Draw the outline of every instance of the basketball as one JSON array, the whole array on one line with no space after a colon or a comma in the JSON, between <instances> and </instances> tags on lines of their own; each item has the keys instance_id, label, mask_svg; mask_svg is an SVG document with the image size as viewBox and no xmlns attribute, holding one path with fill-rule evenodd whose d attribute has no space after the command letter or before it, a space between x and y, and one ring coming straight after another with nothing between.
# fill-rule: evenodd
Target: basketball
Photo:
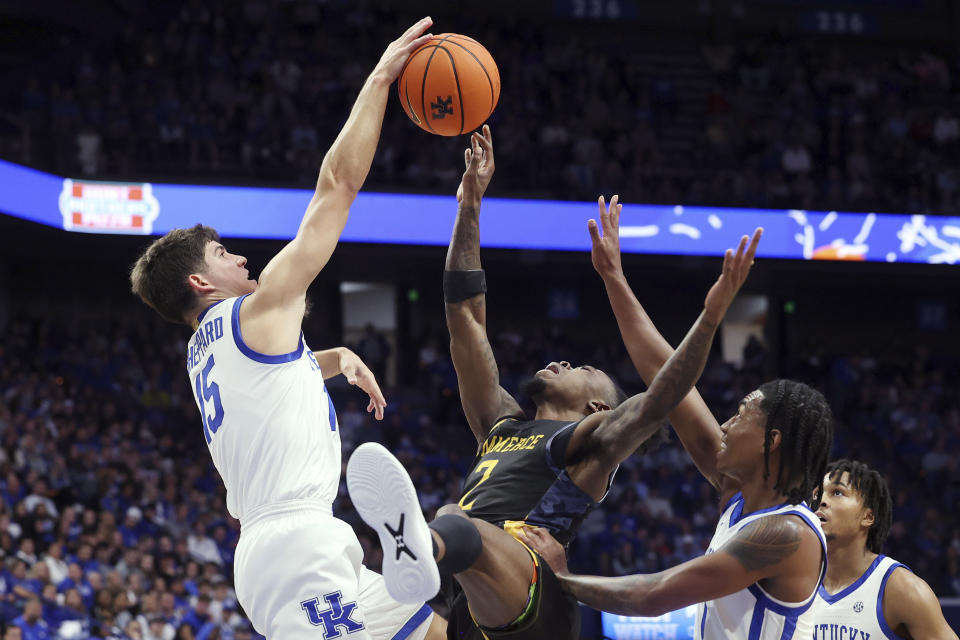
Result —
<instances>
[{"instance_id":1,"label":"basketball","mask_svg":"<svg viewBox=\"0 0 960 640\"><path fill-rule=\"evenodd\" d=\"M404 110L410 119L421 128L431 133L444 136L455 136L473 131L484 123L497 105L500 91L500 78L497 66L489 52L478 41L463 35L446 33L434 37L412 53L400 75L398 82L399 97Z\"/></svg>"}]
</instances>

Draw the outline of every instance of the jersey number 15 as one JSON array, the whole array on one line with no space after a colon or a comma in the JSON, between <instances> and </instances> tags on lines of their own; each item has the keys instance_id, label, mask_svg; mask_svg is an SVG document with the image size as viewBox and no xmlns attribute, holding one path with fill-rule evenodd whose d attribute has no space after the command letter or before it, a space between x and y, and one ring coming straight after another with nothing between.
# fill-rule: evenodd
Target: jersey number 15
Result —
<instances>
[{"instance_id":1,"label":"jersey number 15","mask_svg":"<svg viewBox=\"0 0 960 640\"><path fill-rule=\"evenodd\" d=\"M195 378L195 393L203 420L205 438L208 444L212 441L212 434L216 433L225 417L218 384L208 379L215 363L212 353L203 368ZM208 415L206 402L212 402L213 416Z\"/></svg>"}]
</instances>

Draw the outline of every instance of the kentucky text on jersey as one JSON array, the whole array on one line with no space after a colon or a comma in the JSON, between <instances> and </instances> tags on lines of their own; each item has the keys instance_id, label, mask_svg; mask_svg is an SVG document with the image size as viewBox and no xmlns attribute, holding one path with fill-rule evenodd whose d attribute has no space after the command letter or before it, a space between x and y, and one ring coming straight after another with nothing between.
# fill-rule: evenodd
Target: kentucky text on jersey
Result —
<instances>
[{"instance_id":1,"label":"kentucky text on jersey","mask_svg":"<svg viewBox=\"0 0 960 640\"><path fill-rule=\"evenodd\" d=\"M223 337L223 317L217 317L206 322L199 327L189 345L187 364L187 369L189 370L198 365L200 361L211 344Z\"/></svg>"},{"instance_id":2,"label":"kentucky text on jersey","mask_svg":"<svg viewBox=\"0 0 960 640\"><path fill-rule=\"evenodd\" d=\"M909 571L907 567L887 556L880 554L855 582L838 592L831 594L822 587L817 594L823 605L814 621L813 640L862 640L890 638L896 637L887 624L883 614L883 602L886 585L892 573L899 568Z\"/></svg>"},{"instance_id":3,"label":"kentucky text on jersey","mask_svg":"<svg viewBox=\"0 0 960 640\"><path fill-rule=\"evenodd\" d=\"M869 640L871 634L852 626L830 623L832 624L818 624L814 627L813 640Z\"/></svg>"}]
</instances>

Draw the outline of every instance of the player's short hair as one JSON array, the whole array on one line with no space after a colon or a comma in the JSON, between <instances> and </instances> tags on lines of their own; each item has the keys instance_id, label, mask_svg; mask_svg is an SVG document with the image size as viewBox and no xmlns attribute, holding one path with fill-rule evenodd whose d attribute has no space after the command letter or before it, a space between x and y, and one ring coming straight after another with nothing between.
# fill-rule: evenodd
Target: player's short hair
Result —
<instances>
[{"instance_id":1,"label":"player's short hair","mask_svg":"<svg viewBox=\"0 0 960 640\"><path fill-rule=\"evenodd\" d=\"M151 243L134 264L130 276L132 291L169 322L187 324L186 315L196 304L196 296L188 281L188 275L202 271L205 267L205 247L211 241L219 241L219 235L213 228L198 224L188 229L175 229Z\"/></svg>"},{"instance_id":2,"label":"player's short hair","mask_svg":"<svg viewBox=\"0 0 960 640\"><path fill-rule=\"evenodd\" d=\"M663 445L670 441L669 427L664 423L658 430L640 444L634 452L634 455L643 455L655 452ZM620 387L617 381L613 376L606 374L612 385L613 395L607 399L611 409L615 409L621 404L629 399L629 395Z\"/></svg>"},{"instance_id":3,"label":"player's short hair","mask_svg":"<svg viewBox=\"0 0 960 640\"><path fill-rule=\"evenodd\" d=\"M641 443L634 452L634 455L641 456L655 452L662 446L670 441L670 434L668 426L665 422L661 427L648 438ZM614 409L624 402L629 399L628 394L619 386L617 382L612 376L608 376L613 384L614 396L611 408Z\"/></svg>"},{"instance_id":4,"label":"player's short hair","mask_svg":"<svg viewBox=\"0 0 960 640\"><path fill-rule=\"evenodd\" d=\"M823 395L807 385L793 380L778 379L764 383L758 388L763 397L759 405L767 417L764 447L764 478L769 478L769 450L773 430L781 431L780 458L774 489L780 489L787 497L790 504L813 503L815 497L822 494L822 486L833 439L833 419L830 407Z\"/></svg>"},{"instance_id":5,"label":"player's short hair","mask_svg":"<svg viewBox=\"0 0 960 640\"><path fill-rule=\"evenodd\" d=\"M855 460L839 459L828 464L826 476L833 480L838 480L846 471L850 486L858 493L864 506L874 513L874 522L868 531L866 545L871 552L880 554L892 524L892 498L887 483L881 474L864 463Z\"/></svg>"},{"instance_id":6,"label":"player's short hair","mask_svg":"<svg viewBox=\"0 0 960 640\"><path fill-rule=\"evenodd\" d=\"M608 374L607 375L613 387L613 395L610 399L611 403L610 408L614 409L628 399L627 393L622 389L614 378Z\"/></svg>"}]
</instances>

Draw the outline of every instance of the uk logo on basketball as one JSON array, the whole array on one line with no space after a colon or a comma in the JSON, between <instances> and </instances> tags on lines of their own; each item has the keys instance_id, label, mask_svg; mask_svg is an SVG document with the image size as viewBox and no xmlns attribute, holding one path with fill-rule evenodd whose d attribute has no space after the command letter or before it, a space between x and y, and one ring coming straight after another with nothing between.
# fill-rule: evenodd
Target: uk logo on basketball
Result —
<instances>
[{"instance_id":1,"label":"uk logo on basketball","mask_svg":"<svg viewBox=\"0 0 960 640\"><path fill-rule=\"evenodd\" d=\"M436 102L431 102L432 117L435 119L442 119L447 115L453 115L452 96L447 96L445 100L442 96L438 96Z\"/></svg>"},{"instance_id":2,"label":"uk logo on basketball","mask_svg":"<svg viewBox=\"0 0 960 640\"><path fill-rule=\"evenodd\" d=\"M159 204L149 183L129 183L86 181L76 181L65 178L59 200L59 207L63 220L63 229L71 231L128 234L151 234L154 222L159 214Z\"/></svg>"}]
</instances>

